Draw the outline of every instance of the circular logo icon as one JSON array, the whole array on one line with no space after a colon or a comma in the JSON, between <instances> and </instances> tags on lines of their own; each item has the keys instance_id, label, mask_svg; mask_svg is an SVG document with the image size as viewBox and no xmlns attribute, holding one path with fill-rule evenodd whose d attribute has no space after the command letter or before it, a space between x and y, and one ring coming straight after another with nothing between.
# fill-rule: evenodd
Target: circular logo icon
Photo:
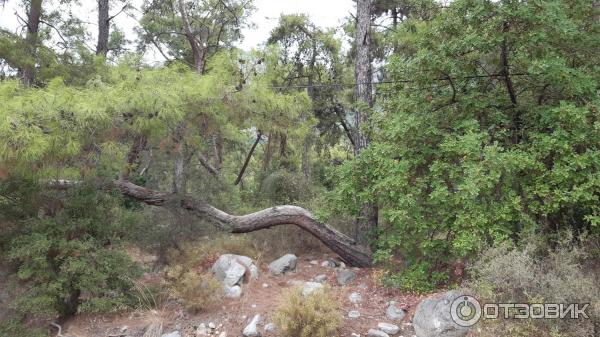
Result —
<instances>
[{"instance_id":1,"label":"circular logo icon","mask_svg":"<svg viewBox=\"0 0 600 337\"><path fill-rule=\"evenodd\" d=\"M454 322L461 326L466 327L472 326L478 322L481 317L482 312L480 303L473 296L463 295L458 297L452 302L451 307L451 316Z\"/></svg>"}]
</instances>

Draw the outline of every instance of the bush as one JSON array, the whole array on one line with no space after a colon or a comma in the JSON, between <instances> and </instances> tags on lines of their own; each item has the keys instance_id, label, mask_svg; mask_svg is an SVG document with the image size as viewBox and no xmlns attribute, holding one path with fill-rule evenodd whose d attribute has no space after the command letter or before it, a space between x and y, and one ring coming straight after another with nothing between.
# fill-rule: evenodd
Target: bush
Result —
<instances>
[{"instance_id":1,"label":"bush","mask_svg":"<svg viewBox=\"0 0 600 337\"><path fill-rule=\"evenodd\" d=\"M48 336L48 333L42 329L35 329L25 326L20 320L14 319L8 319L0 321L0 336L15 337L44 337Z\"/></svg>"},{"instance_id":2,"label":"bush","mask_svg":"<svg viewBox=\"0 0 600 337\"><path fill-rule=\"evenodd\" d=\"M483 326L485 332L491 335L500 335L507 331L511 331L511 336L543 335L560 336L593 336L593 325L600 315L600 279L594 274L593 269L585 267L589 260L583 248L588 243L586 238L574 239L567 231L561 239L555 240L544 238L538 235L526 237L520 245L505 243L485 250L478 260L468 268L474 277L467 285L485 301L512 303L590 303L590 320L571 321L567 320L498 320L488 321Z\"/></svg>"},{"instance_id":3,"label":"bush","mask_svg":"<svg viewBox=\"0 0 600 337\"><path fill-rule=\"evenodd\" d=\"M121 208L121 200L113 195L98 191L90 186L83 186L68 192L63 208L53 217L35 218L23 223L24 231L15 235L11 242L11 247L8 252L8 258L18 266L18 277L26 283L27 291L11 304L15 309L23 313L68 316L80 312L116 311L131 305L129 292L133 285L133 279L139 275L139 268L131 261L122 248L119 238L135 218Z\"/></svg>"},{"instance_id":4,"label":"bush","mask_svg":"<svg viewBox=\"0 0 600 337\"><path fill-rule=\"evenodd\" d=\"M283 294L280 304L275 313L275 323L281 330L285 336L294 337L327 337L336 336L342 318L339 311L339 305L335 299L325 290L321 291L317 291L308 296L302 296L302 288L292 288Z\"/></svg>"},{"instance_id":5,"label":"bush","mask_svg":"<svg viewBox=\"0 0 600 337\"><path fill-rule=\"evenodd\" d=\"M198 273L194 271L183 271L179 268L172 268L167 275L170 281L171 296L182 301L185 308L195 312L202 311L221 300L223 293L223 285L210 273Z\"/></svg>"},{"instance_id":6,"label":"bush","mask_svg":"<svg viewBox=\"0 0 600 337\"><path fill-rule=\"evenodd\" d=\"M306 199L311 195L310 184L302 173L294 173L283 170L279 170L270 174L262 181L260 193L270 202L278 204L286 204L293 203L297 201Z\"/></svg>"},{"instance_id":7,"label":"bush","mask_svg":"<svg viewBox=\"0 0 600 337\"><path fill-rule=\"evenodd\" d=\"M384 276L382 284L397 288L404 291L420 293L425 293L434 291L436 287L447 281L448 277L446 273L440 272L432 271L431 265L427 262L420 262L412 265L400 272Z\"/></svg>"}]
</instances>

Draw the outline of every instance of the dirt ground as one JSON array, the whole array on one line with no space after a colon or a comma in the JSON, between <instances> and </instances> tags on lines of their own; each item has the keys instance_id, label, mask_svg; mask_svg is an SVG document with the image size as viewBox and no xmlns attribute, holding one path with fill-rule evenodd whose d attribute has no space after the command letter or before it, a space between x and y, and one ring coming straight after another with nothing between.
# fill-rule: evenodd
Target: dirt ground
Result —
<instances>
[{"instance_id":1,"label":"dirt ground","mask_svg":"<svg viewBox=\"0 0 600 337\"><path fill-rule=\"evenodd\" d=\"M357 276L349 285L341 286L337 285L334 268L321 266L321 262L333 256L320 255L318 256L299 256L296 271L280 276L273 276L268 272L266 264L259 263L259 278L243 285L243 296L239 299L226 299L218 305L198 314L190 314L177 305L172 303L157 310L140 310L117 315L79 315L67 323L63 328L63 335L71 337L141 337L148 326L154 322L163 324L163 334L178 330L183 337L197 336L189 332L202 323L207 324L212 321L218 328L213 331L226 332L228 337L241 336L243 329L256 313L262 315L258 330L266 337L281 336L276 332L264 333L264 326L272 321L272 315L278 304L280 295L286 289L294 286L295 281L309 281L319 274L325 274L333 296L337 298L342 308L343 322L338 336L350 336L353 332L365 337L369 328L376 328L379 322L393 323L402 328L397 336L412 337L413 333L410 321L416 306L423 297L411 294L403 294L398 291L377 286L374 281L374 269L355 269ZM386 318L385 312L388 302L394 300L397 306L406 310L407 314L402 322L392 322ZM356 304L350 302L348 297L353 292L358 292L363 299ZM351 310L358 310L362 316L352 319L346 314Z\"/></svg>"}]
</instances>

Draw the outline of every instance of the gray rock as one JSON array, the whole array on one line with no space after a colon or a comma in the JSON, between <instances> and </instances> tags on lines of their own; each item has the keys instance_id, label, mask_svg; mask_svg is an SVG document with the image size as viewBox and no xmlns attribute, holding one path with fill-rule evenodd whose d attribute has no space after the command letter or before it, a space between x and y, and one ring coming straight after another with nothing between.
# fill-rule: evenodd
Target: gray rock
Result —
<instances>
[{"instance_id":1,"label":"gray rock","mask_svg":"<svg viewBox=\"0 0 600 337\"><path fill-rule=\"evenodd\" d=\"M380 330L374 329L369 329L368 333L367 334L368 337L388 337L390 336L386 333Z\"/></svg>"},{"instance_id":2,"label":"gray rock","mask_svg":"<svg viewBox=\"0 0 600 337\"><path fill-rule=\"evenodd\" d=\"M229 287L225 285L224 288L225 297L232 298L240 298L242 294L242 290L240 286L239 285L235 285L231 287Z\"/></svg>"},{"instance_id":3,"label":"gray rock","mask_svg":"<svg viewBox=\"0 0 600 337\"><path fill-rule=\"evenodd\" d=\"M260 334L258 330L258 326L257 326L260 320L260 315L258 314L253 317L253 318L249 324L244 328L242 333L244 337L255 337L260 336Z\"/></svg>"},{"instance_id":4,"label":"gray rock","mask_svg":"<svg viewBox=\"0 0 600 337\"><path fill-rule=\"evenodd\" d=\"M451 305L454 300L462 294L456 291L449 291L436 298L429 298L422 301L417 306L413 319L413 325L417 337L463 337L468 333L469 328L460 326L454 322L451 316Z\"/></svg>"},{"instance_id":5,"label":"gray rock","mask_svg":"<svg viewBox=\"0 0 600 337\"><path fill-rule=\"evenodd\" d=\"M361 302L362 299L360 294L356 292L352 292L349 296L349 300L350 302L355 304Z\"/></svg>"},{"instance_id":6,"label":"gray rock","mask_svg":"<svg viewBox=\"0 0 600 337\"><path fill-rule=\"evenodd\" d=\"M179 331L176 331L172 332L168 334L163 334L162 337L181 337L181 335Z\"/></svg>"},{"instance_id":7,"label":"gray rock","mask_svg":"<svg viewBox=\"0 0 600 337\"><path fill-rule=\"evenodd\" d=\"M400 328L396 325L388 323L384 323L380 322L378 325L378 329L388 334L392 335L397 334L400 330Z\"/></svg>"},{"instance_id":8,"label":"gray rock","mask_svg":"<svg viewBox=\"0 0 600 337\"><path fill-rule=\"evenodd\" d=\"M354 271L348 270L341 270L337 272L337 281L339 285L346 285L350 283L356 278L356 274Z\"/></svg>"},{"instance_id":9,"label":"gray rock","mask_svg":"<svg viewBox=\"0 0 600 337\"><path fill-rule=\"evenodd\" d=\"M393 301L391 301L389 306L386 310L386 315L388 319L395 321L400 321L405 317L406 313L403 309L396 307L396 303Z\"/></svg>"},{"instance_id":10,"label":"gray rock","mask_svg":"<svg viewBox=\"0 0 600 337\"><path fill-rule=\"evenodd\" d=\"M323 274L319 274L321 275L318 275L313 278L313 282L322 283L324 283L327 279L327 275Z\"/></svg>"},{"instance_id":11,"label":"gray rock","mask_svg":"<svg viewBox=\"0 0 600 337\"><path fill-rule=\"evenodd\" d=\"M326 267L333 268L337 266L337 264L332 260L326 260L321 263L321 267Z\"/></svg>"},{"instance_id":12,"label":"gray rock","mask_svg":"<svg viewBox=\"0 0 600 337\"><path fill-rule=\"evenodd\" d=\"M274 323L270 323L266 324L264 328L265 332L273 332L276 328L276 327Z\"/></svg>"},{"instance_id":13,"label":"gray rock","mask_svg":"<svg viewBox=\"0 0 600 337\"><path fill-rule=\"evenodd\" d=\"M304 296L307 296L317 291L324 289L324 288L323 284L314 282L306 282L304 285L302 292L303 297Z\"/></svg>"},{"instance_id":14,"label":"gray rock","mask_svg":"<svg viewBox=\"0 0 600 337\"><path fill-rule=\"evenodd\" d=\"M275 275L279 275L284 273L288 271L292 271L295 270L297 262L297 257L293 254L287 254L270 263L268 267L271 273Z\"/></svg>"},{"instance_id":15,"label":"gray rock","mask_svg":"<svg viewBox=\"0 0 600 337\"><path fill-rule=\"evenodd\" d=\"M319 264L317 260L312 260L308 263L310 263L310 265L315 265L315 266Z\"/></svg>"},{"instance_id":16,"label":"gray rock","mask_svg":"<svg viewBox=\"0 0 600 337\"><path fill-rule=\"evenodd\" d=\"M224 331L222 332L217 336L220 337L227 337L227 333Z\"/></svg>"},{"instance_id":17,"label":"gray rock","mask_svg":"<svg viewBox=\"0 0 600 337\"><path fill-rule=\"evenodd\" d=\"M209 322L208 327L211 329L215 329L216 327L217 326L213 323L215 322Z\"/></svg>"},{"instance_id":18,"label":"gray rock","mask_svg":"<svg viewBox=\"0 0 600 337\"><path fill-rule=\"evenodd\" d=\"M359 311L355 310L352 310L348 312L348 317L352 319L360 317L360 315L361 315Z\"/></svg>"},{"instance_id":19,"label":"gray rock","mask_svg":"<svg viewBox=\"0 0 600 337\"><path fill-rule=\"evenodd\" d=\"M223 254L219 258L212 267L212 271L217 279L223 282L223 284L230 287L240 284L246 272L249 272L249 278L254 279L258 278L258 269L254 264L251 258L245 256L229 254Z\"/></svg>"}]
</instances>

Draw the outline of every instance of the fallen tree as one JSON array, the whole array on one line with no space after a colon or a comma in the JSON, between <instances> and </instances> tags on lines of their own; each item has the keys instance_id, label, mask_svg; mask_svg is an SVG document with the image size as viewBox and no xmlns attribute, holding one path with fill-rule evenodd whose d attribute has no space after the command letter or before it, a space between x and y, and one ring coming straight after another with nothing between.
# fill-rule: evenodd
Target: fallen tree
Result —
<instances>
[{"instance_id":1,"label":"fallen tree","mask_svg":"<svg viewBox=\"0 0 600 337\"><path fill-rule=\"evenodd\" d=\"M301 207L289 205L276 206L245 215L231 215L208 204L194 199L188 196L149 189L121 179L114 181L113 185L119 189L123 194L149 205L160 206L171 205L181 207L195 215L209 220L222 230L232 233L247 233L280 225L295 225L311 234L336 253L349 265L359 267L369 267L372 263L372 255L370 249L359 244L353 239L330 226L317 220L310 212Z\"/></svg>"}]
</instances>

